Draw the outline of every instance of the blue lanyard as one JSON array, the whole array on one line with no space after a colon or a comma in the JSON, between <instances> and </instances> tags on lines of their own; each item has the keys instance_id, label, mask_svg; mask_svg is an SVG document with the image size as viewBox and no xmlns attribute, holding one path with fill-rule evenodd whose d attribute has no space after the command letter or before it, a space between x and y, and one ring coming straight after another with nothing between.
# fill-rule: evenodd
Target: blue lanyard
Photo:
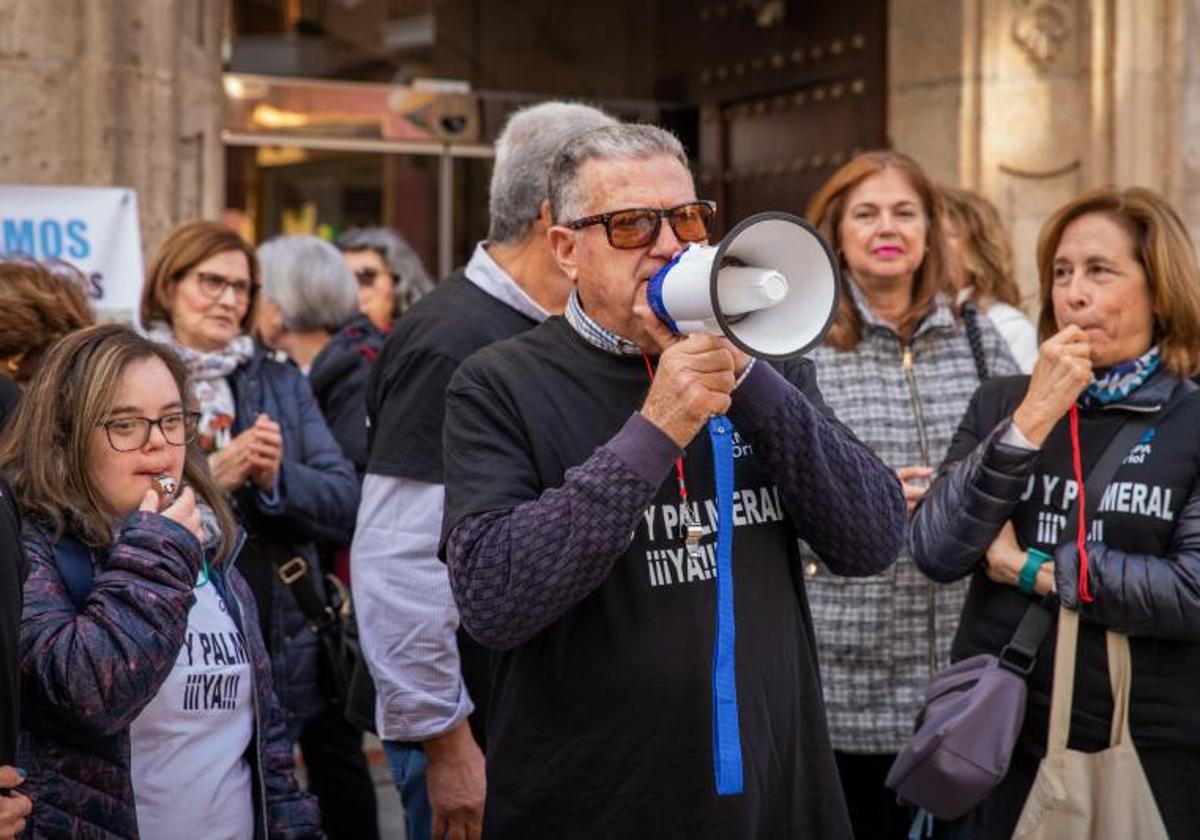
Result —
<instances>
[{"instance_id":1,"label":"blue lanyard","mask_svg":"<svg viewBox=\"0 0 1200 840\"><path fill-rule=\"evenodd\" d=\"M718 514L716 556L716 630L714 640L712 673L713 737L712 743L715 780L718 795L735 795L743 793L743 774L736 686L734 608L732 564L734 470L733 445L733 424L725 415L714 415L708 422L707 427L712 447ZM682 508L686 509L689 502L681 459L676 464ZM700 530L697 523L692 523L696 528L696 536L688 535L689 552L697 547ZM651 382L654 378L654 370L647 354L642 354Z\"/></svg>"},{"instance_id":2,"label":"blue lanyard","mask_svg":"<svg viewBox=\"0 0 1200 840\"><path fill-rule=\"evenodd\" d=\"M718 515L716 555L716 629L714 643L712 673L713 695L713 753L716 787L719 795L735 795L743 792L743 774L736 686L734 604L732 561L734 471L732 423L722 414L708 420L708 431L712 446Z\"/></svg>"}]
</instances>

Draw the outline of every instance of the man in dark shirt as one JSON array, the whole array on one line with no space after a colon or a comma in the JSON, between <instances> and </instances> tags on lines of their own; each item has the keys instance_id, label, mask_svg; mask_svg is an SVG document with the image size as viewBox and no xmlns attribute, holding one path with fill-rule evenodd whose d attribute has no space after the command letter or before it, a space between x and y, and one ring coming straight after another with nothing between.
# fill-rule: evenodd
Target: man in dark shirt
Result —
<instances>
[{"instance_id":1,"label":"man in dark shirt","mask_svg":"<svg viewBox=\"0 0 1200 840\"><path fill-rule=\"evenodd\" d=\"M477 835L484 799L483 719L486 703L487 653L467 639L455 640L458 623L445 567L436 556L442 516L442 455L443 393L459 363L481 347L532 328L551 312L561 312L570 285L548 249L545 177L558 145L576 132L615 121L595 108L550 101L514 112L498 138L489 201L489 241L480 243L466 266L444 280L397 321L372 371L367 389L371 439L369 459L351 557L353 590L363 649L377 688L376 723L404 803L409 840Z\"/></svg>"},{"instance_id":2,"label":"man in dark shirt","mask_svg":"<svg viewBox=\"0 0 1200 840\"><path fill-rule=\"evenodd\" d=\"M473 355L459 368L446 395L444 551L463 624L475 638L495 650L488 722L488 790L485 837L849 837L850 828L828 737L797 542L803 537L841 574L872 575L891 562L904 534L904 504L895 475L835 421L821 399L811 363L756 364L722 338L700 335L679 340L648 314L645 282L688 242L706 239L709 217L698 205L683 149L672 135L651 126L620 126L591 130L562 148L550 173L551 243L560 266L577 283L564 316ZM727 414L733 435L732 571L736 635L736 699L743 784L729 795L717 794L713 675L718 508L709 435L699 434L712 415ZM685 518L701 526L699 550L685 547Z\"/></svg>"}]
</instances>

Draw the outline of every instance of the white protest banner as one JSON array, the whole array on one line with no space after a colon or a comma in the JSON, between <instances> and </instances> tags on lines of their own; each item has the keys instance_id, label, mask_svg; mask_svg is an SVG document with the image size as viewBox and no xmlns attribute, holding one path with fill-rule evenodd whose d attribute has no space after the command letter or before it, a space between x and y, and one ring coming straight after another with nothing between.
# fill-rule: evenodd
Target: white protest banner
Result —
<instances>
[{"instance_id":1,"label":"white protest banner","mask_svg":"<svg viewBox=\"0 0 1200 840\"><path fill-rule=\"evenodd\" d=\"M136 192L125 188L0 185L0 257L21 255L41 260L61 260L74 265L86 277L86 290L101 320L135 324L144 276Z\"/></svg>"}]
</instances>

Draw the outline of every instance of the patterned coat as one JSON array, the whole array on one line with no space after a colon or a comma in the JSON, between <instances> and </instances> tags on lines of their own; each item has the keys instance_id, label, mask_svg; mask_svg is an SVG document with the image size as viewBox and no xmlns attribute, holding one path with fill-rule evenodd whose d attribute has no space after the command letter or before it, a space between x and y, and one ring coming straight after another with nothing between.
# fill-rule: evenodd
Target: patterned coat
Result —
<instances>
[{"instance_id":1,"label":"patterned coat","mask_svg":"<svg viewBox=\"0 0 1200 840\"><path fill-rule=\"evenodd\" d=\"M931 674L948 665L950 645L962 610L966 582L936 585L916 569L907 547L884 573L863 579L834 576L807 545L803 545L805 576L815 627L832 740L835 750L854 753L885 754L898 752L908 740ZM864 338L853 351L841 352L824 345L809 353L816 365L820 390L840 420L893 469L923 464L937 468L979 382L966 333L945 299L939 297L934 310L920 323L907 349L896 332L872 313L862 293L851 283L851 291L864 320ZM990 377L1020 373L1004 341L985 316L977 318Z\"/></svg>"},{"instance_id":2,"label":"patterned coat","mask_svg":"<svg viewBox=\"0 0 1200 840\"><path fill-rule=\"evenodd\" d=\"M167 679L183 644L201 553L200 543L179 525L157 514L137 511L124 520L105 559L97 565L93 587L81 610L76 610L54 560L52 544L46 531L27 521L23 537L31 568L25 584L20 646L23 698L19 760L29 773L20 790L35 802L25 835L32 838L137 838L138 832L130 763L130 725ZM271 669L256 617L253 597L243 578L232 568L212 568L211 579L242 631L252 665L256 734L247 756L255 783L256 839L322 837L317 802L297 787L282 712L271 688Z\"/></svg>"}]
</instances>

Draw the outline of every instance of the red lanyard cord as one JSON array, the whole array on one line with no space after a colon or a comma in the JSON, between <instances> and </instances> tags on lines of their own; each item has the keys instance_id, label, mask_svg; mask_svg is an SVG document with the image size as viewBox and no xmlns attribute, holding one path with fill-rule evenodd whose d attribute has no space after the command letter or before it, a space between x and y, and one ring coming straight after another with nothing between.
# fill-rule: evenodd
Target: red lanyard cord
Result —
<instances>
[{"instance_id":1,"label":"red lanyard cord","mask_svg":"<svg viewBox=\"0 0 1200 840\"><path fill-rule=\"evenodd\" d=\"M1086 547L1086 502L1079 435L1078 407L1073 404L1069 411L1069 422L1075 480L1078 488L1078 521L1076 543L1078 551L1079 563L1078 593L1081 600L1090 604L1094 600L1090 590L1088 579L1088 557Z\"/></svg>"},{"instance_id":2,"label":"red lanyard cord","mask_svg":"<svg viewBox=\"0 0 1200 840\"><path fill-rule=\"evenodd\" d=\"M675 460L675 467L678 480L679 492L682 502L687 503L688 499L687 490L684 475L683 459L680 457ZM653 383L655 375L654 370L648 355L644 353L642 355L651 383Z\"/></svg>"}]
</instances>

